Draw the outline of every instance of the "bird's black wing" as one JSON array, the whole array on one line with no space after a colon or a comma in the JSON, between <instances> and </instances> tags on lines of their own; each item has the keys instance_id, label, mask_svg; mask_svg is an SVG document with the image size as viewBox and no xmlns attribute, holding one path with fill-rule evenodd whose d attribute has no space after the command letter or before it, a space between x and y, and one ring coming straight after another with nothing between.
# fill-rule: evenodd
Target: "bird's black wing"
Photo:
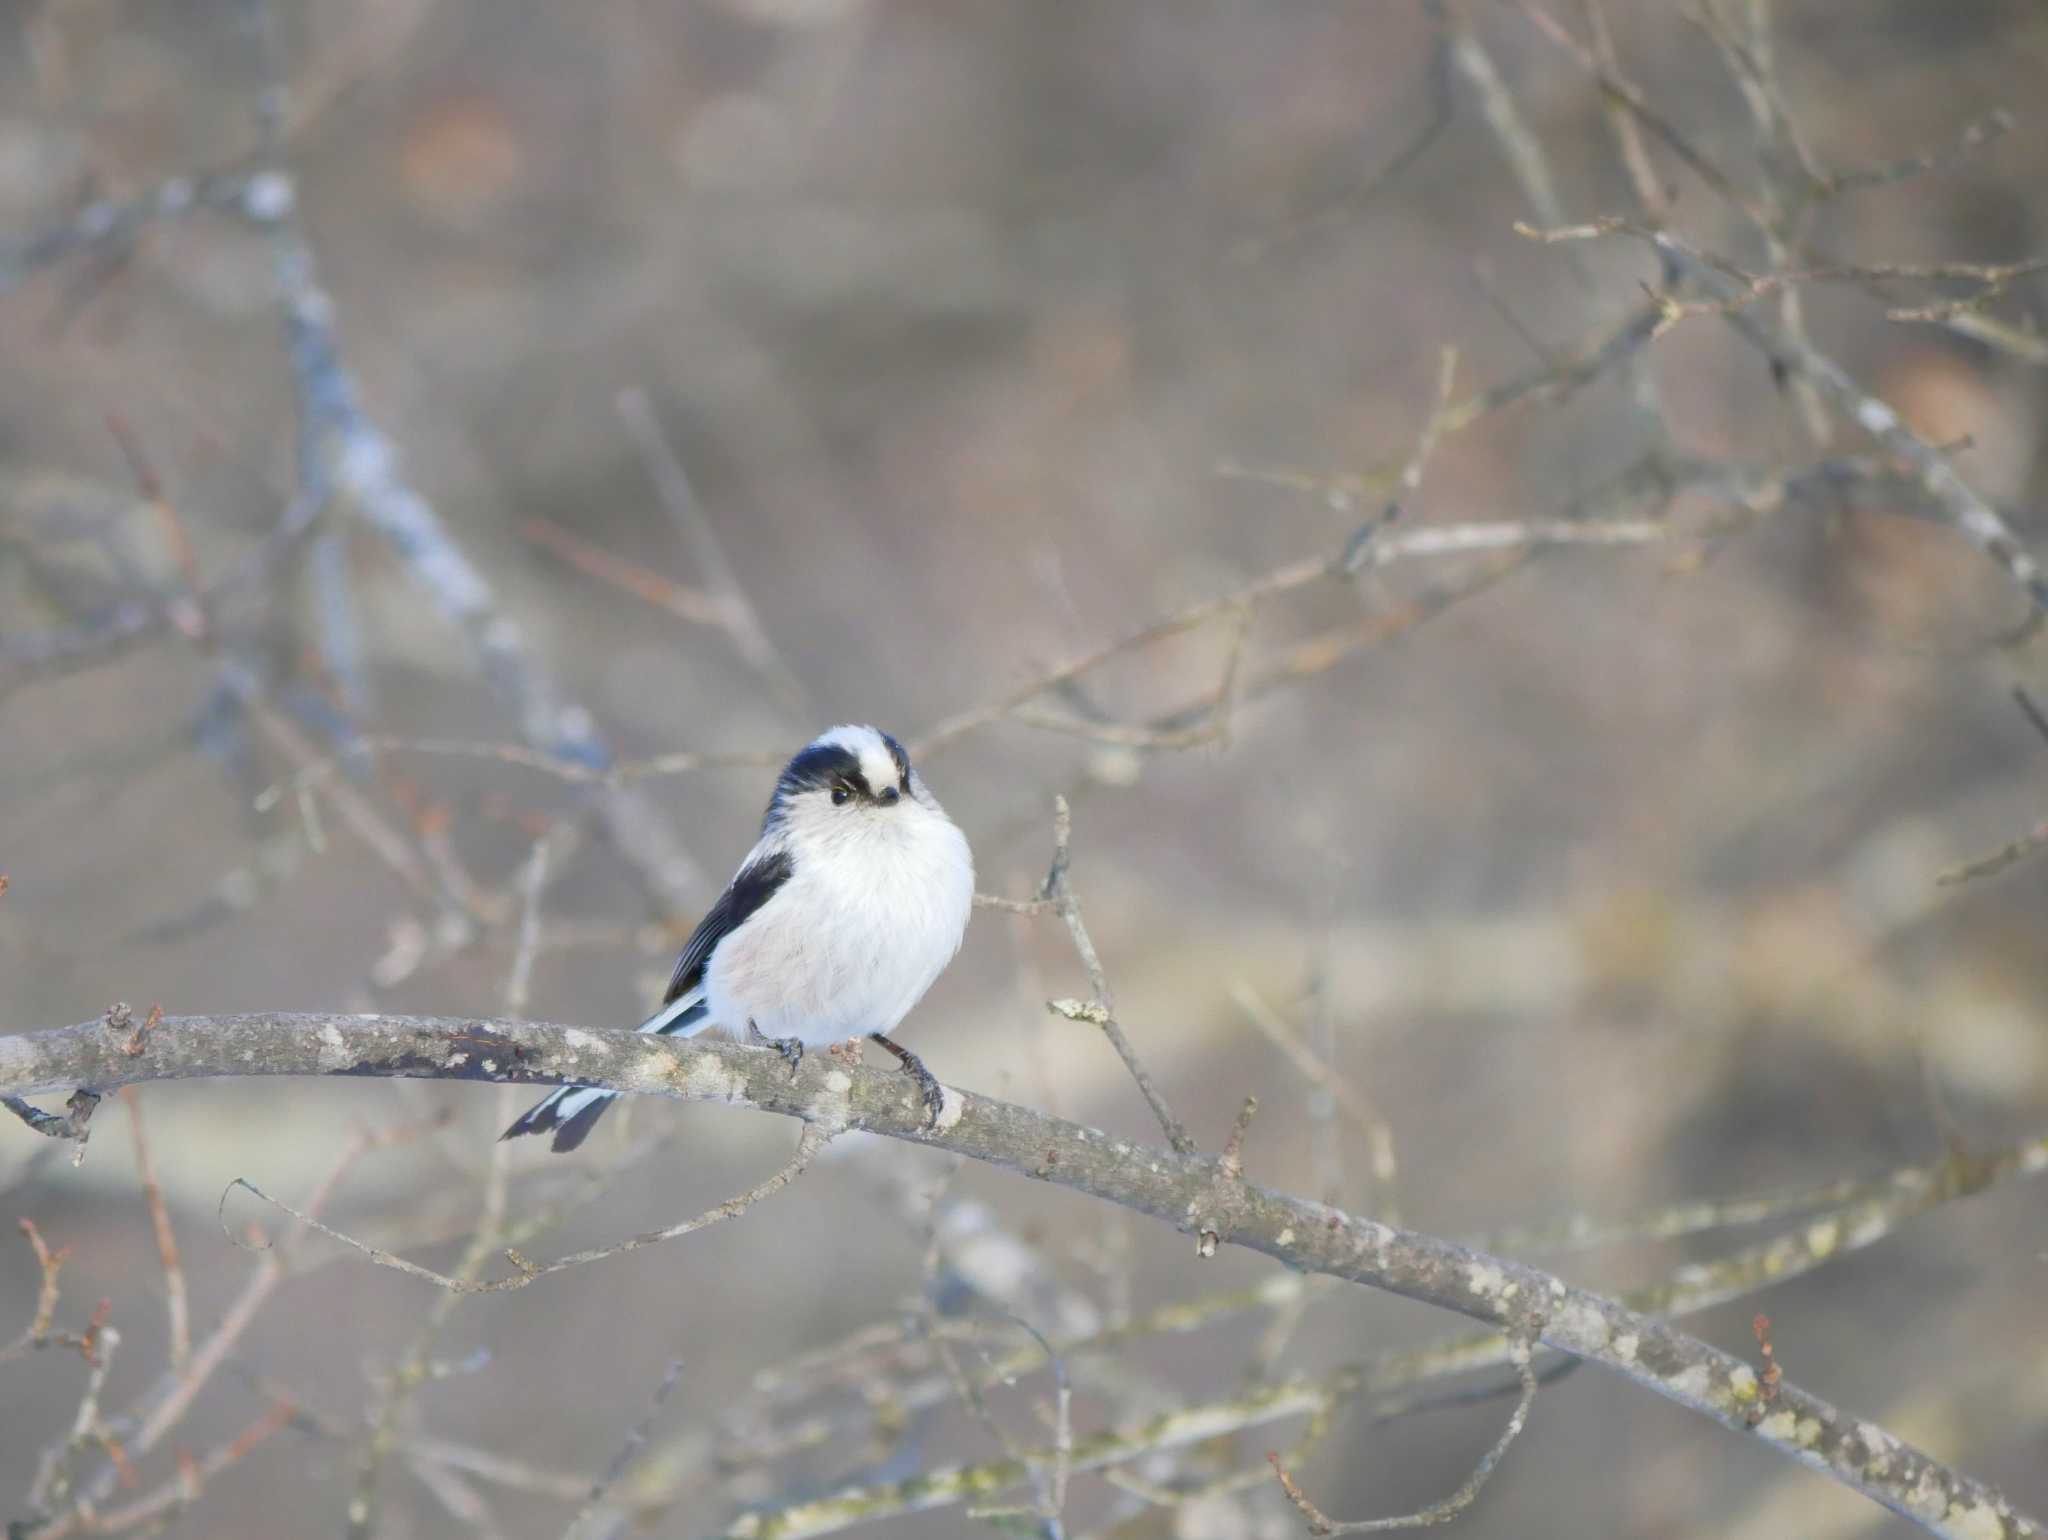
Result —
<instances>
[{"instance_id":1,"label":"bird's black wing","mask_svg":"<svg viewBox=\"0 0 2048 1540\"><path fill-rule=\"evenodd\" d=\"M787 850L779 850L744 865L698 925L680 954L662 1005L669 1005L701 982L703 971L718 943L756 912L789 880L795 866Z\"/></svg>"}]
</instances>

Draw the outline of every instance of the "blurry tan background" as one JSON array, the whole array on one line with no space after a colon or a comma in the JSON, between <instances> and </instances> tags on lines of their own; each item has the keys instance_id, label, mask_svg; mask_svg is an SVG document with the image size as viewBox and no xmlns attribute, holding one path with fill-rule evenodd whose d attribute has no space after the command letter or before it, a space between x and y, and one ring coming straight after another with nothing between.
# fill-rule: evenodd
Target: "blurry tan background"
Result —
<instances>
[{"instance_id":1,"label":"blurry tan background","mask_svg":"<svg viewBox=\"0 0 2048 1540\"><path fill-rule=\"evenodd\" d=\"M1472 74L1438 50L1440 17L1421 5L700 0L551 6L464 0L280 4L298 206L363 401L543 665L628 759L687 749L784 755L830 721L875 720L908 739L1175 608L1341 544L1389 496L1455 347L1457 398L1572 358L1641 304L1656 264L1629 241L1549 246ZM2047 861L1948 889L1936 874L2025 832L2048 807L2048 751L2008 695L2043 672L2024 601L1988 560L1899 497L1797 502L1700 545L1725 507L1682 496L1666 547L1560 550L1322 673L1244 701L1228 742L1163 753L997 721L951 740L923 769L975 844L984 890L1023 896L1044 872L1055 792L1075 803L1075 879L1133 1042L1208 1147L1248 1090L1265 1104L1246 1153L1259 1179L1448 1233L1865 1175L2036 1132L2048 1107ZM89 669L8 674L0 701L0 1020L10 1030L88 1019L108 1005L497 1012L517 941L516 881L535 834L585 795L536 769L394 751L345 785L478 893L460 934L326 806L315 851L295 799L256 800L343 730L509 743L519 723L388 544L339 517L267 595L234 604L212 651L169 632ZM0 17L0 525L0 636L95 622L123 595L170 591L179 566L108 419L141 448L209 578L262 538L294 485L294 400L264 235L229 217L187 216L46 265L18 245L84 206L252 154L264 59L236 4L23 0ZM581 1478L603 1471L673 1356L686 1364L654 1444L710 1438L757 1370L919 1308L931 1163L908 1149L848 1140L822 1168L738 1224L450 1311L398 1426ZM2048 24L2032 4L1727 4L1730 19L1769 12L1772 69L1814 157L1836 171L1938 154L1944 166L1819 203L1804 264L2019 260L2043 249ZM1788 1374L2040 1508L2048 1505L2048 1336L2041 1192L2020 1183L1957 1206L1696 1329L1738 1352L1765 1308ZM204 1330L255 1266L214 1217L233 1176L299 1202L357 1128L453 1109L451 1125L356 1166L329 1217L383 1237L463 1227L507 1103L482 1088L244 1082L150 1088L141 1099ZM1439 442L1398 528L1563 516L1658 450L1767 468L1871 451L1851 427L1820 445L1763 358L1705 315L1573 394L1499 410ZM1590 1369L1552 1388L1463 1531L1479 1535L1904 1534L1901 1521ZM212 1483L181 1529L220 1537L340 1532L367 1405L435 1302L423 1285L314 1246L202 1397L178 1443L211 1448L287 1391L326 1420L282 1431ZM1994 338L1884 317L1955 287L1822 285L1804 291L1812 338L1933 442L2042 551L2040 277L1993 303ZM1148 1115L1101 1038L1041 1004L1086 988L1057 923L987 913L904 1035L944 1078L1147 1138ZM0 1128L0 1208L69 1247L63 1320L113 1299L116 1406L162 1370L162 1286L121 1106L105 1106L83 1169ZM1271 1268L998 1173L965 1170L948 1192L1042 1251L1047 1278L963 1288L1043 1326L1251 1281ZM591 822L550 867L529 1013L599 1025L634 1021L665 977L680 925ZM1569 219L1637 210L1613 129L1581 68L1512 5L1453 12L1500 73ZM642 1106L621 1139L685 1129L532 1247L549 1255L683 1218L773 1169L789 1130L719 1109ZM1674 6L1613 6L1624 72L1754 198L1771 166L1729 60ZM1455 1487L1505 1412L1497 1405L1338 1428L1303 1476L1333 1514L1399 1513ZM702 1485L645 1532L714 1534L734 1508L999 1451L953 1414ZM698 594L719 584L657 494L619 392L642 391L781 666L564 559L596 550ZM1323 1144L1305 1086L1233 1001L1243 987L1311 1027L1391 1126L1399 1184L1375 1190L1363 1137ZM1142 723L1214 689L1231 634L1215 624L1122 658L1040 709ZM771 771L741 767L641 782L701 869L680 882L701 906L750 841ZM1471 559L1407 563L1262 607L1242 666L1468 579ZM0 1511L9 1517L76 1404L82 1365L54 1348L0 1366ZM1072 1533L1222 1539L1303 1531L1269 1486L1176 1514L1077 1476ZM559 1534L576 1501L477 1481L491 1515L461 1517L396 1461L381 1476L384 1535ZM1278 1364L1283 1373L1422 1341L1456 1324L1353 1290L1317 1300ZM1228 1392L1260 1322L1133 1349L1147 1396ZM1756 272L1773 263L1752 229L1653 139L1674 226ZM1571 1276L1617 1288L1734 1244L1717 1237L1562 1258ZM38 1269L11 1231L0 1246L0 1333L33 1314ZM569 1180L541 1151L518 1150L513 1213ZM860 1531L914 1537L985 1532L957 1509ZM1081 1426L1145 1403L1111 1382L1081 1396ZM1256 1464L1281 1435L1257 1432L1193 1471ZM1952 158L1959 135L2000 106L2013 130ZM460 1240L407 1248L445 1269Z\"/></svg>"}]
</instances>

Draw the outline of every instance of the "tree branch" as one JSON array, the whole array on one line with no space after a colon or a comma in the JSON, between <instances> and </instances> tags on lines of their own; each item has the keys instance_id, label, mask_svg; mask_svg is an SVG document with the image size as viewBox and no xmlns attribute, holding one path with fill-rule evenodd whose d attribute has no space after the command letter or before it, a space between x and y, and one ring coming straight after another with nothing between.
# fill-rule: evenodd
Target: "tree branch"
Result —
<instances>
[{"instance_id":1,"label":"tree branch","mask_svg":"<svg viewBox=\"0 0 2048 1540\"><path fill-rule=\"evenodd\" d=\"M1275 1258L1303 1272L1325 1274L1440 1306L1605 1367L1736 1432L1762 1441L1940 1534L1969 1540L2036 1535L2041 1529L1994 1490L1787 1382L1780 1383L1768 1416L1748 1422L1760 1390L1751 1366L1656 1319L1528 1266L1241 1181L1227 1181L1218 1158L1134 1144L1025 1108L946 1088L943 1110L929 1132L917 1090L896 1073L807 1059L793 1080L777 1054L740 1045L538 1023L399 1016L259 1013L162 1019L136 1056L102 1021L0 1038L0 1094L29 1095L87 1085L100 1093L143 1081L251 1075L344 1075L544 1084L573 1082L630 1092L742 1105L801 1119L831 1133L854 1129L930 1145L1081 1192Z\"/></svg>"}]
</instances>

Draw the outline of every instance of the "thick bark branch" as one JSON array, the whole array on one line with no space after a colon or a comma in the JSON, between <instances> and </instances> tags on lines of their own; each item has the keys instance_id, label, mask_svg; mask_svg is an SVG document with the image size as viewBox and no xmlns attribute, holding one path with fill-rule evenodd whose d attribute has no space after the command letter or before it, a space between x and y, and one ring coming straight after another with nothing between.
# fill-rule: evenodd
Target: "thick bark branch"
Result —
<instances>
[{"instance_id":1,"label":"thick bark branch","mask_svg":"<svg viewBox=\"0 0 2048 1540\"><path fill-rule=\"evenodd\" d=\"M902 1075L809 1057L794 1080L777 1054L744 1046L546 1024L447 1018L273 1013L162 1019L132 1054L130 1037L99 1022L0 1038L0 1094L24 1095L88 1087L97 1093L152 1080L251 1075L344 1075L452 1079L544 1085L573 1081L631 1092L750 1106L840 1130L860 1130L928 1144L1097 1197L1172 1223L1183 1232L1260 1251L1302 1271L1339 1277L1447 1308L1604 1366L1735 1431L1756 1438L1941 1534L1971 1540L2037 1535L2041 1528L1985 1486L1784 1381L1764 1403L1751 1366L1659 1321L1531 1267L1247 1183L1217 1158L1117 1140L1097 1130L948 1087L943 1112L928 1134L917 1089Z\"/></svg>"}]
</instances>

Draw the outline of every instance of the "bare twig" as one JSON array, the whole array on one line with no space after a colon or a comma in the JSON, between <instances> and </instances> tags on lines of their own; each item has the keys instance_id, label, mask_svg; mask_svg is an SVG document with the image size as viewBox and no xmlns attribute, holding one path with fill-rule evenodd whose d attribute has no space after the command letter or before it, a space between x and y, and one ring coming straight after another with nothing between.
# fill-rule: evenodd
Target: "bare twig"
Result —
<instances>
[{"instance_id":1,"label":"bare twig","mask_svg":"<svg viewBox=\"0 0 2048 1540\"><path fill-rule=\"evenodd\" d=\"M1945 868L1936 875L1936 885L1952 886L1994 875L2033 856L2048 847L2048 821L2044 821L2017 838L1982 856Z\"/></svg>"},{"instance_id":2,"label":"bare twig","mask_svg":"<svg viewBox=\"0 0 2048 1540\"><path fill-rule=\"evenodd\" d=\"M228 599L267 583L307 538L325 509L327 494L325 486L303 488L291 498L274 527L195 600L186 594L124 600L93 622L41 632L0 637L0 688L32 674L56 673L111 661L132 647L175 627L181 619L212 614Z\"/></svg>"},{"instance_id":3,"label":"bare twig","mask_svg":"<svg viewBox=\"0 0 2048 1540\"><path fill-rule=\"evenodd\" d=\"M1462 4L1447 0L1445 6L1449 18L1451 58L1478 95L1483 118L1505 156L1525 199L1541 218L1563 220L1563 210L1549 158L1521 112L1492 59L1472 27Z\"/></svg>"},{"instance_id":4,"label":"bare twig","mask_svg":"<svg viewBox=\"0 0 2048 1540\"><path fill-rule=\"evenodd\" d=\"M550 856L550 838L544 837L534 843L520 880L521 916L516 952L507 976L503 996L506 1014L515 1018L527 1015L530 999L532 971L542 941L541 902L546 883Z\"/></svg>"},{"instance_id":5,"label":"bare twig","mask_svg":"<svg viewBox=\"0 0 2048 1540\"><path fill-rule=\"evenodd\" d=\"M1236 241L1226 251L1227 260L1239 264L1261 261L1286 244L1318 234L1358 217L1366 206L1418 162L1449 128L1455 117L1449 32L1439 14L1436 38L1425 73L1430 104L1428 118L1395 152L1377 165L1362 181L1339 195L1284 219L1277 228ZM1440 10L1439 0L1426 0L1426 10Z\"/></svg>"},{"instance_id":6,"label":"bare twig","mask_svg":"<svg viewBox=\"0 0 2048 1540\"><path fill-rule=\"evenodd\" d=\"M1689 138L1653 108L1640 90L1605 66L1595 53L1577 40L1534 0L1513 0L1542 36L1573 56L1608 98L1621 104L1725 202L1742 212L1759 230L1773 227L1769 212L1750 199L1720 167L1693 144Z\"/></svg>"},{"instance_id":7,"label":"bare twig","mask_svg":"<svg viewBox=\"0 0 2048 1540\"><path fill-rule=\"evenodd\" d=\"M1092 1001L1078 1006L1062 1001L1049 1002L1049 1009L1072 1020L1086 1020L1098 1026L1121 1058L1177 1153L1190 1154L1195 1146L1157 1088L1117 1022L1106 973L1085 926L1070 880L1072 817L1069 805L1063 796L1055 799L1054 816L1055 847L1052 864L1038 896L1049 902L1066 925L1091 987Z\"/></svg>"},{"instance_id":8,"label":"bare twig","mask_svg":"<svg viewBox=\"0 0 2048 1540\"><path fill-rule=\"evenodd\" d=\"M1524 1426L1538 1387L1528 1344L1519 1342L1511 1359L1521 1385L1521 1397L1496 1443L1486 1452L1459 1488L1447 1497L1410 1515L1366 1520L1338 1521L1330 1519L1310 1500L1275 1454L1268 1457L1287 1497L1308 1522L1309 1533L1319 1537L1427 1527L1446 1522L1470 1506Z\"/></svg>"},{"instance_id":9,"label":"bare twig","mask_svg":"<svg viewBox=\"0 0 2048 1540\"><path fill-rule=\"evenodd\" d=\"M122 1091L122 1099L129 1116L138 1170L163 1271L169 1324L169 1354L173 1372L182 1371L190 1355L191 1345L186 1281L177 1244L146 1139L137 1093L132 1086Z\"/></svg>"},{"instance_id":10,"label":"bare twig","mask_svg":"<svg viewBox=\"0 0 2048 1540\"><path fill-rule=\"evenodd\" d=\"M354 1487L346 1511L346 1531L352 1540L367 1540L379 1528L381 1468L399 1441L400 1422L421 1385L438 1376L430 1356L433 1345L462 1296L453 1290L438 1296L394 1368L381 1378L366 1418L367 1428L356 1449ZM455 1278L473 1282L500 1244L505 1228L509 1188L510 1154L502 1141L493 1144L484 1175L478 1223L456 1266ZM528 862L528 922L536 925L540 879L544 871L544 840ZM515 1096L512 1087L502 1087L499 1094L498 1117L510 1117ZM516 957L508 982L508 994L518 980L520 965ZM335 1233L315 1219L307 1225L325 1234Z\"/></svg>"},{"instance_id":11,"label":"bare twig","mask_svg":"<svg viewBox=\"0 0 2048 1540\"><path fill-rule=\"evenodd\" d=\"M1661 223L1668 213L1670 198L1647 151L1638 119L1613 97L1603 95L1602 106L1644 216L1652 223ZM1591 36L1591 53L1601 67L1611 73L1618 72L1618 59L1602 0L1582 0Z\"/></svg>"},{"instance_id":12,"label":"bare twig","mask_svg":"<svg viewBox=\"0 0 2048 1540\"><path fill-rule=\"evenodd\" d=\"M1058 1457L1050 1448L983 1463L930 1469L902 1481L861 1483L773 1510L745 1514L715 1533L716 1540L809 1540L882 1519L954 1505L1027 1484L1031 1462L1050 1463ZM1359 1387L1355 1371L1342 1371L1320 1380L1297 1380L1249 1389L1227 1400L1172 1409L1135 1424L1075 1437L1068 1466L1075 1473L1104 1469L1141 1456L1176 1449L1294 1417L1316 1414Z\"/></svg>"},{"instance_id":13,"label":"bare twig","mask_svg":"<svg viewBox=\"0 0 2048 1540\"><path fill-rule=\"evenodd\" d=\"M2048 609L2048 577L1997 511L1962 478L1946 455L1908 428L1889 405L1862 389L1839 365L1753 310L1727 303L1739 297L1739 270L1666 232L1608 220L1564 231L1526 232L1543 239L1580 238L1616 233L1631 234L1651 244L1673 271L1714 299L1725 321L1785 373L1810 380L1830 408L1865 431L1908 468L1931 505L1996 564L2037 609Z\"/></svg>"},{"instance_id":14,"label":"bare twig","mask_svg":"<svg viewBox=\"0 0 2048 1540\"><path fill-rule=\"evenodd\" d=\"M1053 1442L1049 1462L1036 1451L1018 1451L1004 1441L1005 1452L1022 1461L1030 1477L1035 1501L1028 1507L969 1508L969 1516L989 1521L1026 1516L1038 1519L1045 1540L1064 1540L1067 1533L1063 1516L1073 1466L1074 1444L1071 1408L1072 1394L1066 1365L1043 1333L1012 1313L1010 1320L1031 1337L1045 1357L1054 1379L1054 1403L1051 1416Z\"/></svg>"},{"instance_id":15,"label":"bare twig","mask_svg":"<svg viewBox=\"0 0 2048 1540\"><path fill-rule=\"evenodd\" d=\"M2013 115L2003 108L1995 108L1965 126L1952 146L1870 166L1827 174L1815 192L1817 198L1831 198L1850 191L1892 184L1941 170L2004 136L2014 125Z\"/></svg>"},{"instance_id":16,"label":"bare twig","mask_svg":"<svg viewBox=\"0 0 2048 1540\"><path fill-rule=\"evenodd\" d=\"M379 734L358 734L348 754L318 756L307 763L290 779L272 784L258 794L254 806L265 812L305 788L326 785L357 751L414 753L434 757L487 760L539 771L571 785L621 786L639 779L717 769L779 766L787 754L769 751L724 753L685 751L598 767L515 743L439 739Z\"/></svg>"},{"instance_id":17,"label":"bare twig","mask_svg":"<svg viewBox=\"0 0 2048 1540\"><path fill-rule=\"evenodd\" d=\"M2037 704L2024 686L2014 686L2011 692L2016 705L2029 724L2044 741L2048 741L2048 717Z\"/></svg>"},{"instance_id":18,"label":"bare twig","mask_svg":"<svg viewBox=\"0 0 2048 1540\"><path fill-rule=\"evenodd\" d=\"M0 1350L0 1362L19 1356L27 1350L40 1347L50 1340L56 1308L59 1301L59 1272L71 1253L68 1246L51 1250L32 1221L21 1217L16 1222L33 1249L40 1269L40 1279L34 1317L20 1336Z\"/></svg>"},{"instance_id":19,"label":"bare twig","mask_svg":"<svg viewBox=\"0 0 2048 1540\"><path fill-rule=\"evenodd\" d=\"M931 1192L922 1270L921 1311L927 1336L961 1403L1007 1457L1024 1465L1035 1497L1031 1507L985 1507L970 1509L968 1516L995 1522L1028 1514L1041 1520L1046 1540L1064 1540L1063 1511L1071 1454L1071 1426L1065 1425L1063 1453L1056 1450L1054 1468L1049 1475L1043 1463L1026 1454L992 1413L983 1394L984 1383L966 1373L938 1311L938 1287L942 1254L940 1217L945 1195L962 1162L955 1160ZM1053 1365L1060 1392L1064 1418L1067 1401L1066 1369L1042 1334L1011 1312L1010 1319L1036 1339Z\"/></svg>"},{"instance_id":20,"label":"bare twig","mask_svg":"<svg viewBox=\"0 0 2048 1540\"><path fill-rule=\"evenodd\" d=\"M671 1362L654 1392L647 1412L634 1426L604 1472L588 1489L581 1507L564 1532L564 1540L589 1540L608 1527L607 1495L644 1448L654 1422L682 1376L684 1361L679 1358Z\"/></svg>"},{"instance_id":21,"label":"bare twig","mask_svg":"<svg viewBox=\"0 0 2048 1540\"><path fill-rule=\"evenodd\" d=\"M1248 985L1240 981L1231 986L1232 996L1256 1028L1286 1056L1298 1073L1338 1105L1367 1141L1374 1177L1383 1196L1383 1217L1398 1223L1398 1207L1394 1193L1398 1173L1391 1127L1349 1079L1338 1074Z\"/></svg>"},{"instance_id":22,"label":"bare twig","mask_svg":"<svg viewBox=\"0 0 2048 1540\"><path fill-rule=\"evenodd\" d=\"M1808 192L1818 179L1817 165L1778 91L1774 71L1767 5L1758 0L1750 6L1748 38L1738 37L1715 13L1711 0L1702 0L1698 11L1687 16L1703 28L1722 54L1749 108L1757 133L1763 209L1768 218L1763 230L1767 254L1774 268L1790 265L1791 230ZM1790 382L1792 396L1810 440L1819 446L1828 443L1832 425L1811 382L1801 377ZM1804 297L1796 286L1779 295L1779 319L1788 336L1805 344ZM1612 60L1605 61L1610 74L1619 73Z\"/></svg>"},{"instance_id":23,"label":"bare twig","mask_svg":"<svg viewBox=\"0 0 2048 1540\"><path fill-rule=\"evenodd\" d=\"M609 553L558 523L537 517L526 520L520 528L525 537L587 575L607 583L675 617L694 624L726 628L732 619L726 606L712 596Z\"/></svg>"},{"instance_id":24,"label":"bare twig","mask_svg":"<svg viewBox=\"0 0 2048 1540\"><path fill-rule=\"evenodd\" d=\"M1400 517L1405 501L1414 498L1429 458L1447 422L1455 386L1457 351L1447 346L1440 353L1437 386L1428 415L1396 483L1394 495L1377 519L1370 521L1353 534L1337 560L1337 570L1352 575L1368 565L1376 565L1394 558L1378 556L1375 546L1383 527Z\"/></svg>"},{"instance_id":25,"label":"bare twig","mask_svg":"<svg viewBox=\"0 0 2048 1540\"><path fill-rule=\"evenodd\" d=\"M662 430L645 391L631 387L618 393L617 408L637 447L663 505L688 550L691 561L715 598L721 612L720 620L742 657L776 690L786 708L801 718L811 715L809 695L773 641L726 554L722 541L694 492L679 456Z\"/></svg>"},{"instance_id":26,"label":"bare twig","mask_svg":"<svg viewBox=\"0 0 2048 1540\"><path fill-rule=\"evenodd\" d=\"M1247 1095L1243 1100L1219 1157L1219 1175L1227 1182L1237 1183L1243 1181L1243 1145L1258 1108L1257 1097Z\"/></svg>"},{"instance_id":27,"label":"bare twig","mask_svg":"<svg viewBox=\"0 0 2048 1540\"><path fill-rule=\"evenodd\" d=\"M72 1475L72 1463L87 1446L97 1444L119 1463L127 1461L107 1432L99 1403L120 1337L119 1331L105 1324L105 1305L94 1318L85 1355L90 1370L68 1436L43 1450L26 1498L27 1506L38 1522L23 1526L38 1535L61 1527L53 1522L61 1504L75 1514L83 1512Z\"/></svg>"},{"instance_id":28,"label":"bare twig","mask_svg":"<svg viewBox=\"0 0 2048 1540\"><path fill-rule=\"evenodd\" d=\"M677 1239L717 1223L739 1217L759 1201L781 1190L797 1177L833 1134L821 1124L806 1122L793 1159L758 1185L696 1216L663 1229L641 1233L609 1245L573 1253L544 1263L534 1263L508 1247L504 1257L516 1270L511 1276L489 1281L442 1274L346 1234L285 1203L240 1177L231 1182L221 1197L223 1216L227 1197L238 1187L319 1233L345 1245L379 1265L431 1283L453 1295L493 1293L520 1289L546 1276L631 1251Z\"/></svg>"},{"instance_id":29,"label":"bare twig","mask_svg":"<svg viewBox=\"0 0 2048 1540\"><path fill-rule=\"evenodd\" d=\"M1757 1400L1749 1415L1752 1422L1761 1422L1770 1412L1776 1399L1777 1389L1782 1380L1782 1369L1776 1359L1769 1316L1759 1312L1753 1319L1752 1328L1758 1343L1760 1357L1764 1367L1760 1374Z\"/></svg>"},{"instance_id":30,"label":"bare twig","mask_svg":"<svg viewBox=\"0 0 2048 1540\"><path fill-rule=\"evenodd\" d=\"M1937 885L1952 885L1995 874L2027 858L2048 845L2048 822L2043 822L2027 833L1986 855L1945 869L1936 877ZM2012 692L2016 704L2028 723L2043 739L2048 739L2048 719L2024 687L2016 686Z\"/></svg>"},{"instance_id":31,"label":"bare twig","mask_svg":"<svg viewBox=\"0 0 2048 1540\"><path fill-rule=\"evenodd\" d=\"M247 1456L276 1433L292 1424L298 1413L293 1403L278 1400L243 1430L198 1457L180 1453L178 1473L151 1492L131 1502L94 1512L88 1532L94 1534L119 1534L148 1525L157 1526L190 1507L212 1479Z\"/></svg>"}]
</instances>

